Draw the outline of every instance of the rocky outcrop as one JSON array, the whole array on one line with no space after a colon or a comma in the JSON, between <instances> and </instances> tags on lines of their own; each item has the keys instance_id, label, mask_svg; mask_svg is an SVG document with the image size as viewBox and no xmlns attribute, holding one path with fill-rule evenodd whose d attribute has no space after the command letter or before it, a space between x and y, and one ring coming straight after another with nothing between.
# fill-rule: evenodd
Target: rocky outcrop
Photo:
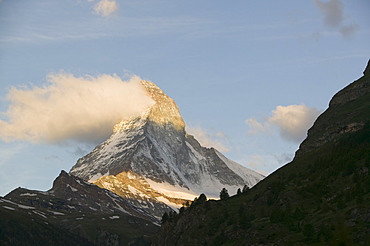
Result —
<instances>
[{"instance_id":1,"label":"rocky outcrop","mask_svg":"<svg viewBox=\"0 0 370 246\"><path fill-rule=\"evenodd\" d=\"M368 120L370 112L368 114L364 114L363 108L367 107L370 102L370 75L367 71L369 70L369 63L364 72L364 76L350 84L334 95L330 102L327 110L319 116L312 128L308 130L308 136L301 144L299 149L296 153L296 157L299 157L306 153L316 149L322 146L326 143L336 141L343 133L354 132L362 129L365 124Z\"/></svg>"},{"instance_id":2,"label":"rocky outcrop","mask_svg":"<svg viewBox=\"0 0 370 246\"><path fill-rule=\"evenodd\" d=\"M363 77L347 86L334 95L329 104L329 107L336 107L347 103L348 102L355 100L360 97L366 94L370 93L370 79L369 75L364 75Z\"/></svg>"}]
</instances>

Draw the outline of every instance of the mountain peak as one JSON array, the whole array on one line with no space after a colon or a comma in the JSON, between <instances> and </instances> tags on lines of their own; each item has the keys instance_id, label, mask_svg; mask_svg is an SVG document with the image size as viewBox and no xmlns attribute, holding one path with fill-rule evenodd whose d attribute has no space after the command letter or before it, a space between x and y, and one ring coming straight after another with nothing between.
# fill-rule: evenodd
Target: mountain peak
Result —
<instances>
[{"instance_id":1,"label":"mountain peak","mask_svg":"<svg viewBox=\"0 0 370 246\"><path fill-rule=\"evenodd\" d=\"M181 116L180 111L173 99L168 96L156 85L152 82L144 80L140 82L146 90L148 95L154 102L154 104L144 111L140 117L132 119L127 120L123 120L115 126L113 132L121 132L125 130L129 129L138 124L146 122L151 121L163 126L164 125L171 124L175 129L179 131L183 131L185 127L185 122Z\"/></svg>"},{"instance_id":2,"label":"mountain peak","mask_svg":"<svg viewBox=\"0 0 370 246\"><path fill-rule=\"evenodd\" d=\"M141 116L122 121L115 126L112 136L78 161L72 168L70 173L87 181L95 183L101 187L112 191L130 200L134 206L141 206L151 213L158 217L163 214L164 209L157 204L163 203L175 208L181 206L185 200L192 200L197 195L203 193L211 198L217 198L222 188L227 188L230 192L234 192L245 185L251 187L265 177L228 159L215 149L202 147L197 140L186 133L184 121L175 102L153 83L148 81L141 81L149 96L155 103L144 111Z\"/></svg>"}]
</instances>

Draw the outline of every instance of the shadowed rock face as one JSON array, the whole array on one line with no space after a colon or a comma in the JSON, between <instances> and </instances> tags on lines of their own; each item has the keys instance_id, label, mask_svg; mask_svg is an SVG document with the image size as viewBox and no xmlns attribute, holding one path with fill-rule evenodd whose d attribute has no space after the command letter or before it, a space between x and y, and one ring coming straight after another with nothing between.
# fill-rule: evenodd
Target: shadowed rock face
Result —
<instances>
[{"instance_id":1,"label":"shadowed rock face","mask_svg":"<svg viewBox=\"0 0 370 246\"><path fill-rule=\"evenodd\" d=\"M150 236L155 234L158 229L159 219L151 214L139 208L125 199L108 190L101 188L63 171L54 181L52 189L45 191L40 191L18 188L7 194L4 198L0 197L0 232L0 245L117 245L126 245L144 235ZM161 206L167 209L162 211L172 211L169 207L162 203Z\"/></svg>"},{"instance_id":2,"label":"shadowed rock face","mask_svg":"<svg viewBox=\"0 0 370 246\"><path fill-rule=\"evenodd\" d=\"M336 141L340 135L344 133L357 131L362 129L366 122L370 114L370 112L364 114L364 109L370 102L370 83L369 62L364 72L364 76L350 84L334 95L330 102L327 110L319 116L312 128L308 130L308 136L301 144L299 149L296 153L296 157L320 147L326 143Z\"/></svg>"},{"instance_id":3,"label":"shadowed rock face","mask_svg":"<svg viewBox=\"0 0 370 246\"><path fill-rule=\"evenodd\" d=\"M167 245L183 246L188 245L248 245L252 246L261 245L369 245L370 199L370 174L370 106L369 75L365 75L336 94L333 98L328 109L317 119L310 130L307 138L301 145L293 161L275 171L251 189L238 195L219 201L213 200L193 203L189 208L184 208L182 212L165 221L154 238L152 245L158 246Z\"/></svg>"},{"instance_id":4,"label":"shadowed rock face","mask_svg":"<svg viewBox=\"0 0 370 246\"><path fill-rule=\"evenodd\" d=\"M108 190L99 188L98 186L86 182L79 178L69 174L62 170L60 174L54 181L53 186L50 190L45 192L28 190L23 188L17 188L4 197L14 202L29 206L33 206L37 208L48 209L58 212L67 213L75 213L79 214L84 213L111 214L127 214L154 222L159 222L156 218L149 214L139 210L127 201ZM170 207L167 207L167 211L169 211Z\"/></svg>"},{"instance_id":5,"label":"shadowed rock face","mask_svg":"<svg viewBox=\"0 0 370 246\"><path fill-rule=\"evenodd\" d=\"M70 173L88 181L93 182L100 186L113 191L126 198L133 197L139 200L145 200L138 198L147 196L143 187L147 186L147 182L154 182L158 187L151 187L153 193L162 194L157 199L167 199L169 204L180 207L185 199L191 199L203 192L210 197L218 197L220 190L226 186L232 193L245 185L252 186L265 177L228 159L215 149L202 147L196 139L185 132L185 123L175 102L153 83L146 81L141 81L143 85L155 103L151 106L139 117L121 121L114 127L112 136L106 141L95 148L92 152L80 159L72 168ZM131 184L130 189L118 188L128 186L122 178L128 172L137 176L142 183L136 187ZM112 177L107 179L102 176ZM162 185L167 185L164 189Z\"/></svg>"}]
</instances>

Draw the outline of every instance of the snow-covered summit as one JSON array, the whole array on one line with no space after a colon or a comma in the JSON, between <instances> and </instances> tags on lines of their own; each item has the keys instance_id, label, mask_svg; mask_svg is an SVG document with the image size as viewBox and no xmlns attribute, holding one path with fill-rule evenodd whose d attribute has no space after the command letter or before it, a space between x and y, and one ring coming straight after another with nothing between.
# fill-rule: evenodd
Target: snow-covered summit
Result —
<instances>
[{"instance_id":1,"label":"snow-covered summit","mask_svg":"<svg viewBox=\"0 0 370 246\"><path fill-rule=\"evenodd\" d=\"M152 82L142 81L142 85L146 88L149 96L156 102L142 113L140 117L124 120L116 125L110 138L98 146L90 153L80 159L71 169L70 173L87 181L93 182L126 197L148 197L148 188L155 199L173 206L183 203L184 199L191 199L204 192L208 197L217 197L221 189L225 187L233 194L237 189L247 185L251 187L265 177L230 160L213 148L202 147L196 139L185 132L185 123L175 102ZM137 182L124 183L130 180L126 178L128 173L141 182L140 186Z\"/></svg>"}]
</instances>

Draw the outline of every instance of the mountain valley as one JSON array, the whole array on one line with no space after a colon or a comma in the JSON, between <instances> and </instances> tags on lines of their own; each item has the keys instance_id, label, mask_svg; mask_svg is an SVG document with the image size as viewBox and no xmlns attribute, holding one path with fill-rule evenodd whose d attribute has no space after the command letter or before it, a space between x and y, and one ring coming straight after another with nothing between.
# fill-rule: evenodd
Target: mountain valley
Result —
<instances>
[{"instance_id":1,"label":"mountain valley","mask_svg":"<svg viewBox=\"0 0 370 246\"><path fill-rule=\"evenodd\" d=\"M49 191L40 191L17 188L4 197L0 197L0 245L152 245L156 246L195 245L370 245L370 73L368 64L363 76L335 94L331 100L328 109L318 117L313 126L309 129L307 138L302 142L293 160L266 177L231 161L216 149L203 147L194 137L186 133L185 124L174 101L154 84L145 80L141 82L154 102L141 116L123 120L114 127L111 137L98 146L91 152L78 160L68 173L62 170Z\"/></svg>"}]
</instances>

